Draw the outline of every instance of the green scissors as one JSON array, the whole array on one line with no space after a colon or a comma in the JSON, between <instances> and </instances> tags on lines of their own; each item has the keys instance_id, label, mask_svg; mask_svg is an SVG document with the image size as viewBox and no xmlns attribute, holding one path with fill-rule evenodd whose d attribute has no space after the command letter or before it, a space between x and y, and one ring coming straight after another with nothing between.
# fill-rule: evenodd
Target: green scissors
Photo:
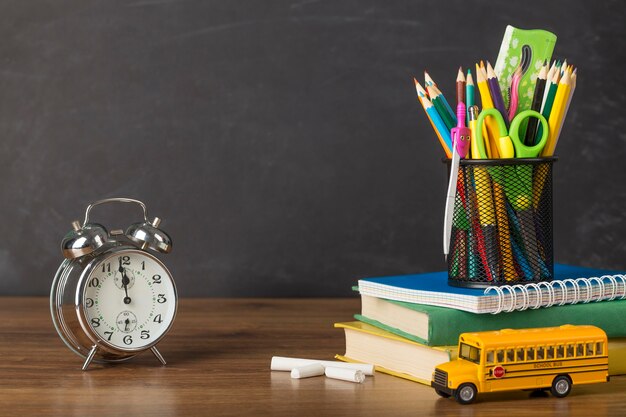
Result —
<instances>
[{"instance_id":1,"label":"green scissors","mask_svg":"<svg viewBox=\"0 0 626 417\"><path fill-rule=\"evenodd\" d=\"M486 117L491 115L495 119L501 136L496 143L501 158L537 158L547 142L548 136L548 123L545 117L537 111L531 110L526 110L519 113L511 122L510 128L507 132L507 130L502 114L495 108L482 110L477 120L476 139L481 159L487 159L482 131L482 126ZM533 146L526 146L520 138L520 128L523 121L532 117L536 117L542 123L542 135L538 143Z\"/></svg>"}]
</instances>

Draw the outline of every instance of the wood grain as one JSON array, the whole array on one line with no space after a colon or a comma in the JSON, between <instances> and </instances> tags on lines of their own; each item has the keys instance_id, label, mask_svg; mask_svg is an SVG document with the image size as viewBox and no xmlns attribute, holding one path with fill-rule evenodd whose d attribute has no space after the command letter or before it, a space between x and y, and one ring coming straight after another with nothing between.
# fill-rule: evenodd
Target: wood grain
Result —
<instances>
[{"instance_id":1,"label":"wood grain","mask_svg":"<svg viewBox=\"0 0 626 417\"><path fill-rule=\"evenodd\" d=\"M613 377L610 383L574 387L569 397L559 400L550 396L536 398L523 391L480 396L478 404L461 406L450 400L441 399L428 387L379 373L361 385L318 377L305 380L291 380L288 373L269 371L270 357L276 355L331 359L335 353L343 353L343 333L332 327L334 322L350 320L359 307L358 299L181 299L177 320L171 332L158 346L169 363L163 368L149 352L121 365L109 366L93 365L86 373L80 370L82 361L60 341L51 323L47 298L0 298L0 416L30 416L49 415L80 416L90 415L107 416L245 415L314 416L420 416L424 415L511 416L519 415L554 416L560 415L587 416L623 415L626 401L626 377Z\"/></svg>"}]
</instances>

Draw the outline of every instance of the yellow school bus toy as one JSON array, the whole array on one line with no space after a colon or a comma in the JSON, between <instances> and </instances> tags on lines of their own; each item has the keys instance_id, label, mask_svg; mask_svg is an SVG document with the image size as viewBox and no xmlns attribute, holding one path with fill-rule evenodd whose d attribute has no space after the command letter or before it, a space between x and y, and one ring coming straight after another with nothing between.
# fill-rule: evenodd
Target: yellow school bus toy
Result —
<instances>
[{"instance_id":1,"label":"yellow school bus toy","mask_svg":"<svg viewBox=\"0 0 626 417\"><path fill-rule=\"evenodd\" d=\"M437 366L433 375L431 385L440 396L447 398L452 396L459 404L471 404L479 393L515 390L536 390L549 389L555 397L564 397L568 395L572 385L609 382L607 337L604 331L597 327L584 325L564 325L558 327L492 331L461 334L459 338L459 352L458 359Z\"/></svg>"}]
</instances>

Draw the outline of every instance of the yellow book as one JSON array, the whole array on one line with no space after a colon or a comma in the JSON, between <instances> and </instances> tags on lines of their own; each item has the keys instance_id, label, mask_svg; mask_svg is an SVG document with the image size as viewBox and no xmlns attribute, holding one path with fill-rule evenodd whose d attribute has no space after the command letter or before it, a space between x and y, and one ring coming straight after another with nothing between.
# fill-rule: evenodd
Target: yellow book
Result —
<instances>
[{"instance_id":1,"label":"yellow book","mask_svg":"<svg viewBox=\"0 0 626 417\"><path fill-rule=\"evenodd\" d=\"M609 351L609 375L613 376L616 375L626 375L626 338L617 338L615 339L609 339L608 347Z\"/></svg>"},{"instance_id":2,"label":"yellow book","mask_svg":"<svg viewBox=\"0 0 626 417\"><path fill-rule=\"evenodd\" d=\"M346 352L342 355L335 355L336 359L347 362L374 364L377 371L423 384L430 385L432 374L437 365L456 359L458 355L458 346L442 346L432 347L415 342L366 323L356 321L354 322L335 323L335 328L344 328L346 340ZM626 375L626 338L609 339L609 372L610 376L621 375Z\"/></svg>"}]
</instances>

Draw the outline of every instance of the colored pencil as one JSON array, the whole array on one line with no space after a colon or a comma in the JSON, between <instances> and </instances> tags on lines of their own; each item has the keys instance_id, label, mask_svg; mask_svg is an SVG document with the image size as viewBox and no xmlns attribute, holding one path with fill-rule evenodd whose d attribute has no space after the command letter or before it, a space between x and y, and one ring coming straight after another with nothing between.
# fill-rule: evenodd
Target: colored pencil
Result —
<instances>
[{"instance_id":1,"label":"colored pencil","mask_svg":"<svg viewBox=\"0 0 626 417\"><path fill-rule=\"evenodd\" d=\"M497 233L499 242L501 263L504 269L504 277L506 281L513 280L516 278L511 244L508 217L506 209L506 198L503 190L497 182L493 182L494 199L497 222Z\"/></svg>"},{"instance_id":2,"label":"colored pencil","mask_svg":"<svg viewBox=\"0 0 626 417\"><path fill-rule=\"evenodd\" d=\"M440 90L439 90L437 85L429 74L425 72L425 78L428 74L428 79L431 84L430 86L433 87L441 98L442 103L454 122L453 127L456 127L457 123L456 118L456 105L454 111L452 108ZM431 101L433 99L432 95L431 97Z\"/></svg>"},{"instance_id":3,"label":"colored pencil","mask_svg":"<svg viewBox=\"0 0 626 417\"><path fill-rule=\"evenodd\" d=\"M432 103L441 117L445 124L448 129L449 130L457 126L456 117L454 115L454 119L447 110L444 102L445 99L440 91L433 85L426 87L429 96Z\"/></svg>"},{"instance_id":4,"label":"colored pencil","mask_svg":"<svg viewBox=\"0 0 626 417\"><path fill-rule=\"evenodd\" d=\"M436 83L434 81L430 76L427 71L424 71L425 85L426 87L430 86L434 86L437 87Z\"/></svg>"},{"instance_id":5,"label":"colored pencil","mask_svg":"<svg viewBox=\"0 0 626 417\"><path fill-rule=\"evenodd\" d=\"M489 158L498 158L498 155L496 145L496 141L500 136L497 124L493 118L490 116L485 119L483 135L485 141L485 145ZM493 104L487 83L485 70L476 63L476 70L477 84L483 109L490 109L494 107Z\"/></svg>"},{"instance_id":6,"label":"colored pencil","mask_svg":"<svg viewBox=\"0 0 626 417\"><path fill-rule=\"evenodd\" d=\"M493 281L493 276L492 269L490 265L486 246L485 237L478 216L472 214L471 218L472 222L470 230L470 254L474 256L470 256L470 277L474 276L478 277L479 266L482 265L482 269L488 281ZM469 178L466 184L467 188L466 192L468 197L468 202L470 213L476 213L479 205L477 194L479 186L476 182L472 171L468 169L467 173ZM497 250L497 246L490 249ZM472 274L474 268L476 274ZM476 258L481 262L479 263Z\"/></svg>"},{"instance_id":7,"label":"colored pencil","mask_svg":"<svg viewBox=\"0 0 626 417\"><path fill-rule=\"evenodd\" d=\"M542 95L542 101L540 113L542 111L545 105L548 94L549 89L554 75L554 71L556 70L556 61L553 61L553 62L548 72L546 77L546 81L544 91Z\"/></svg>"},{"instance_id":8,"label":"colored pencil","mask_svg":"<svg viewBox=\"0 0 626 417\"><path fill-rule=\"evenodd\" d=\"M476 166L474 170L474 180L475 192L471 197L476 197L476 202L473 206L478 208L478 215L480 232L476 232L479 239L479 251L480 249L480 240L482 234L482 244L486 247L485 252L490 251L486 255L486 262L485 271L488 277L492 277L495 279L498 275L498 266L496 261L498 248L496 236L496 220L492 192L491 178L486 167ZM477 216L473 216L475 222Z\"/></svg>"},{"instance_id":9,"label":"colored pencil","mask_svg":"<svg viewBox=\"0 0 626 417\"><path fill-rule=\"evenodd\" d=\"M414 78L415 85L419 101L424 109L445 153L448 158L451 158L452 154L451 152L452 146L450 134L450 130L445 125L433 105L430 101L426 94L426 92L416 79Z\"/></svg>"},{"instance_id":10,"label":"colored pencil","mask_svg":"<svg viewBox=\"0 0 626 417\"><path fill-rule=\"evenodd\" d=\"M466 101L467 117L466 122L469 127L469 109L476 104L475 95L475 85L472 76L471 70L468 68L466 79Z\"/></svg>"},{"instance_id":11,"label":"colored pencil","mask_svg":"<svg viewBox=\"0 0 626 417\"><path fill-rule=\"evenodd\" d=\"M531 108L533 110L539 112L541 109L542 96L544 92L545 88L547 73L547 64L544 63L537 78ZM524 140L525 146L534 146L539 122L537 118L531 118L528 122L527 128Z\"/></svg>"},{"instance_id":12,"label":"colored pencil","mask_svg":"<svg viewBox=\"0 0 626 417\"><path fill-rule=\"evenodd\" d=\"M558 80L557 82L559 72L558 67L555 67L555 71L553 72L553 76L551 80L548 78L547 83L549 86L547 92L547 96L545 100L545 103L541 111L542 115L548 120L550 116L554 102L558 86ZM541 137L543 128L541 124L538 126L537 137Z\"/></svg>"},{"instance_id":13,"label":"colored pencil","mask_svg":"<svg viewBox=\"0 0 626 417\"><path fill-rule=\"evenodd\" d=\"M568 112L573 95L576 87L577 75L575 69L569 77L569 88L566 92L567 95L563 111L559 121L558 125L554 134L554 140L552 144L551 153L549 156L553 155L559 140L561 131ZM565 74L563 78L566 78Z\"/></svg>"},{"instance_id":14,"label":"colored pencil","mask_svg":"<svg viewBox=\"0 0 626 417\"><path fill-rule=\"evenodd\" d=\"M459 67L459 68L456 81L456 95L457 103L461 102L466 103L466 82L465 77L462 70L462 67Z\"/></svg>"},{"instance_id":15,"label":"colored pencil","mask_svg":"<svg viewBox=\"0 0 626 417\"><path fill-rule=\"evenodd\" d=\"M562 65L560 61L557 61L556 69L554 75L555 83L558 84L562 75L561 74L561 67Z\"/></svg>"},{"instance_id":16,"label":"colored pencil","mask_svg":"<svg viewBox=\"0 0 626 417\"><path fill-rule=\"evenodd\" d=\"M509 120L508 116L500 88L497 77L494 70L489 62L487 62L487 80L494 106L502 115L504 120L507 127L509 126Z\"/></svg>"},{"instance_id":17,"label":"colored pencil","mask_svg":"<svg viewBox=\"0 0 626 417\"><path fill-rule=\"evenodd\" d=\"M547 157L553 155L557 143L559 126L562 126L562 121L571 89L570 80L570 75L568 71L565 71L559 83L548 121L549 129L549 135L547 143L542 151L541 155Z\"/></svg>"}]
</instances>

